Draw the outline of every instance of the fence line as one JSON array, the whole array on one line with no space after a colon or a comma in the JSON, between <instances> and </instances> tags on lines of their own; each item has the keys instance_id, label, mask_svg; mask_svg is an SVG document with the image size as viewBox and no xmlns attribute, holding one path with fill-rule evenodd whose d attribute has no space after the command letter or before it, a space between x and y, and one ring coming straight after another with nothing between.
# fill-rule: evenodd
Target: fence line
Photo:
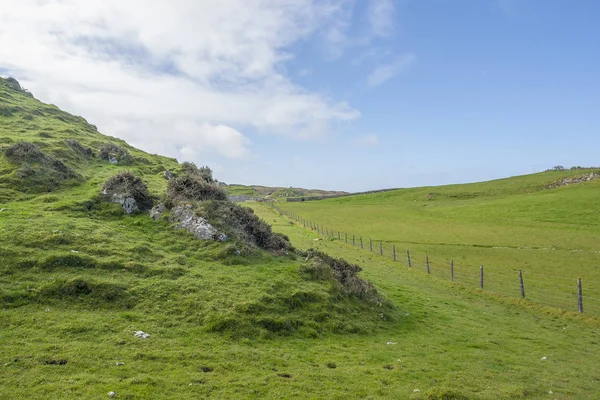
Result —
<instances>
[{"instance_id":1,"label":"fence line","mask_svg":"<svg viewBox=\"0 0 600 400\"><path fill-rule=\"evenodd\" d=\"M555 278L564 282L572 281L571 285L543 280L529 280L527 272L520 269L514 272L515 276L490 270L483 265L476 267L468 267L455 264L454 259L444 264L431 260L429 254L425 254L423 259L415 258L409 248L402 256L402 250L396 248L396 244L392 244L392 248L384 248L383 241L370 238L366 241L363 236L334 230L305 219L296 213L285 211L271 203L265 203L282 216L294 220L302 227L315 231L321 235L381 255L409 268L419 269L430 275L446 278L459 284L476 287L497 294L523 298L541 304L570 311L576 311L583 313L585 308L586 312L600 316L600 299L587 295L588 288L583 286L582 278L572 279L561 277L553 277L544 275L545 278ZM557 292L553 287L560 287ZM592 294L596 294L590 286Z\"/></svg>"}]
</instances>

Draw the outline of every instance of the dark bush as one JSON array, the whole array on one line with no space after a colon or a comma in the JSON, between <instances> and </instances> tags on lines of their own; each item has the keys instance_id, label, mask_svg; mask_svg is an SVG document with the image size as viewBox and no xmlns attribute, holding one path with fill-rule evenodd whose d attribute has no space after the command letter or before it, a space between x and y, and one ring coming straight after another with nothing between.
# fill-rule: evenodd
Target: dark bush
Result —
<instances>
[{"instance_id":1,"label":"dark bush","mask_svg":"<svg viewBox=\"0 0 600 400\"><path fill-rule=\"evenodd\" d=\"M327 279L331 276L339 283L343 292L354 297L362 298L374 303L382 303L374 286L369 282L364 280L356 274L362 270L358 265L348 263L346 260L334 258L320 251L314 250L309 250L307 258L312 260L312 264L304 268L303 272L308 273L314 279ZM331 272L326 271L329 268Z\"/></svg>"},{"instance_id":2,"label":"dark bush","mask_svg":"<svg viewBox=\"0 0 600 400\"><path fill-rule=\"evenodd\" d=\"M27 142L19 142L7 148L5 154L8 160L16 164L21 164L21 169L17 172L16 176L23 180L27 180L27 184L20 186L28 191L36 191L45 190L50 191L61 186L63 182L71 179L78 180L81 178L76 172L59 160L43 152L37 145Z\"/></svg>"},{"instance_id":3,"label":"dark bush","mask_svg":"<svg viewBox=\"0 0 600 400\"><path fill-rule=\"evenodd\" d=\"M131 164L134 160L127 150L113 143L108 143L101 146L99 150L99 157L104 160L109 160L111 156L117 160L119 164Z\"/></svg>"},{"instance_id":4,"label":"dark bush","mask_svg":"<svg viewBox=\"0 0 600 400\"><path fill-rule=\"evenodd\" d=\"M216 227L220 230L247 243L250 243L267 250L278 251L293 250L288 237L278 233L273 233L271 227L254 214L253 210L228 201L210 201L202 204L202 208L208 220Z\"/></svg>"},{"instance_id":5,"label":"dark bush","mask_svg":"<svg viewBox=\"0 0 600 400\"><path fill-rule=\"evenodd\" d=\"M122 195L124 198L129 197L134 198L139 209L143 211L152 208L153 203L153 199L145 183L138 177L137 177L130 172L123 172L109 178L103 186L103 195L111 199L114 194Z\"/></svg>"},{"instance_id":6,"label":"dark bush","mask_svg":"<svg viewBox=\"0 0 600 400\"><path fill-rule=\"evenodd\" d=\"M183 174L200 178L206 182L210 183L214 183L216 182L213 178L212 174L212 170L207 166L197 167L195 163L191 162L183 162L181 167Z\"/></svg>"},{"instance_id":7,"label":"dark bush","mask_svg":"<svg viewBox=\"0 0 600 400\"><path fill-rule=\"evenodd\" d=\"M13 162L37 162L41 163L47 161L48 157L44 152L40 150L38 146L32 143L28 142L19 142L9 147L5 152L6 156Z\"/></svg>"},{"instance_id":8,"label":"dark bush","mask_svg":"<svg viewBox=\"0 0 600 400\"><path fill-rule=\"evenodd\" d=\"M226 200L227 196L224 190L216 185L205 180L197 176L187 175L188 174L169 180L167 188L167 201L172 204L175 204L181 201L193 201L216 200Z\"/></svg>"},{"instance_id":9,"label":"dark bush","mask_svg":"<svg viewBox=\"0 0 600 400\"><path fill-rule=\"evenodd\" d=\"M67 139L66 142L69 147L78 154L87 158L92 158L94 154L93 155L93 150L87 147L85 147L78 141L74 139Z\"/></svg>"}]
</instances>

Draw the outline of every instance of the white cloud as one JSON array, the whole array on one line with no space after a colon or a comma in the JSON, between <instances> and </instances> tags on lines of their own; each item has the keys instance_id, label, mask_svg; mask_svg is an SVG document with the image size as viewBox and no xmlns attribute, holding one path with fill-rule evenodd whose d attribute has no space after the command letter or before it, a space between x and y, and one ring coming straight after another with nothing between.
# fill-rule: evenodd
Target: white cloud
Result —
<instances>
[{"instance_id":1,"label":"white cloud","mask_svg":"<svg viewBox=\"0 0 600 400\"><path fill-rule=\"evenodd\" d=\"M394 26L395 7L394 0L370 0L368 12L368 16L372 31L375 35L384 37L393 34Z\"/></svg>"},{"instance_id":2,"label":"white cloud","mask_svg":"<svg viewBox=\"0 0 600 400\"><path fill-rule=\"evenodd\" d=\"M281 72L280 65L292 57L287 51L290 45L313 35L330 35L329 41L335 41L335 28L341 14L346 13L347 0L177 0L148 2L144 0L3 0L3 9L11 11L0 13L0 68L15 76L39 98L86 117L105 133L121 137L146 150L178 157L200 157L202 153L213 152L231 158L248 157L251 142L242 132L260 131L268 133L313 139L328 133L332 124L357 118L360 114L347 104L299 87Z\"/></svg>"},{"instance_id":3,"label":"white cloud","mask_svg":"<svg viewBox=\"0 0 600 400\"><path fill-rule=\"evenodd\" d=\"M353 139L351 142L352 145L360 147L374 147L378 145L379 144L379 140L377 135L373 134L370 134L362 136Z\"/></svg>"},{"instance_id":4,"label":"white cloud","mask_svg":"<svg viewBox=\"0 0 600 400\"><path fill-rule=\"evenodd\" d=\"M377 86L382 84L392 78L403 72L408 68L415 63L417 59L415 55L411 54L407 54L398 58L390 63L379 65L367 78L367 83L371 86Z\"/></svg>"}]
</instances>

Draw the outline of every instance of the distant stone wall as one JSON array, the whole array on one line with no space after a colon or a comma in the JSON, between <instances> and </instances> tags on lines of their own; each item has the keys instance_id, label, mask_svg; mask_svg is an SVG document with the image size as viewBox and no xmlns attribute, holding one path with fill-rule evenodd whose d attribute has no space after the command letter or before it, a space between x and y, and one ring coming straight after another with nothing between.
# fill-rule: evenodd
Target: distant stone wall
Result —
<instances>
[{"instance_id":1,"label":"distant stone wall","mask_svg":"<svg viewBox=\"0 0 600 400\"><path fill-rule=\"evenodd\" d=\"M308 196L291 198L286 198L286 202L295 202L314 201L335 198L351 196L377 193L386 192L400 189L398 188L392 188L390 189L384 189L376 190L361 192L353 193L349 193L337 195Z\"/></svg>"},{"instance_id":2,"label":"distant stone wall","mask_svg":"<svg viewBox=\"0 0 600 400\"><path fill-rule=\"evenodd\" d=\"M229 195L231 196L227 196L227 199L232 202L242 202L253 201L257 201L260 199L254 196L244 195Z\"/></svg>"}]
</instances>

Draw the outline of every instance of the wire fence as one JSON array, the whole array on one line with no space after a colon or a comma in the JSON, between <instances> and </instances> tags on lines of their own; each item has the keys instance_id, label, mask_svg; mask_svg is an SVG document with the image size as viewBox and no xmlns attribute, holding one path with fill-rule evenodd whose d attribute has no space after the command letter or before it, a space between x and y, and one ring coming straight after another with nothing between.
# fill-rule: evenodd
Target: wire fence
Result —
<instances>
[{"instance_id":1,"label":"wire fence","mask_svg":"<svg viewBox=\"0 0 600 400\"><path fill-rule=\"evenodd\" d=\"M389 258L402 265L422 271L438 278L447 279L466 287L477 288L507 297L516 298L523 298L545 306L594 315L600 317L600 289L593 285L584 286L584 280L569 278L543 275L539 272L528 272L520 269L511 271L486 268L484 265L465 265L456 263L452 260L440 260L429 254L417 254L391 243L382 241L375 241L370 238L333 229L305 219L297 213L283 210L271 202L266 204L279 213L303 227L330 239L339 241L358 248Z\"/></svg>"}]
</instances>

